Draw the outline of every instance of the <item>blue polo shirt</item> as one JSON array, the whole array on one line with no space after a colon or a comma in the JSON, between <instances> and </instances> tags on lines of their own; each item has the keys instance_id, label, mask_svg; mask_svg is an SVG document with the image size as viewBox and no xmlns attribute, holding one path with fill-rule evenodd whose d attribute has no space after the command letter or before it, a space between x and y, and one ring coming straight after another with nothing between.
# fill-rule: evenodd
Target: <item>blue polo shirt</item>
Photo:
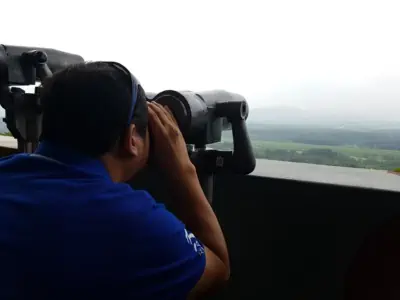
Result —
<instances>
[{"instance_id":1,"label":"blue polo shirt","mask_svg":"<svg viewBox=\"0 0 400 300\"><path fill-rule=\"evenodd\" d=\"M35 154L19 154L0 159L0 299L184 299L200 278L205 268L205 256L203 246L176 217L153 199L147 192L133 189L127 184L113 183L101 162L63 149L52 144L43 142Z\"/></svg>"}]
</instances>

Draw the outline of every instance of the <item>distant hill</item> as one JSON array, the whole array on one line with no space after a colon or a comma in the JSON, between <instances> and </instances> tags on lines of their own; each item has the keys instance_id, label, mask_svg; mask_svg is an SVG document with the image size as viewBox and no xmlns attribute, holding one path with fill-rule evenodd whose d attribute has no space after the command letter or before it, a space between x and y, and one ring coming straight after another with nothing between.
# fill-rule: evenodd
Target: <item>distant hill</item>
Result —
<instances>
[{"instance_id":1,"label":"distant hill","mask_svg":"<svg viewBox=\"0 0 400 300\"><path fill-rule=\"evenodd\" d=\"M331 113L326 111L316 111L308 110L287 106L273 106L271 107L256 108L251 110L248 119L248 124L261 124L272 125L317 127L330 128L339 128L355 130L369 130L392 129L400 129L400 121L384 120L377 120L363 115Z\"/></svg>"}]
</instances>

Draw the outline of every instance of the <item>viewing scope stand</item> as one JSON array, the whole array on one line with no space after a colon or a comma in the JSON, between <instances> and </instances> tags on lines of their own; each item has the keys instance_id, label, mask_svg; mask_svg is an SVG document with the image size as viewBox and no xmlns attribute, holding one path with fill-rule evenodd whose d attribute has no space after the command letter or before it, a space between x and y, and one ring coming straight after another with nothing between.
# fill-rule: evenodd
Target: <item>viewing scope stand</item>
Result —
<instances>
[{"instance_id":1,"label":"viewing scope stand","mask_svg":"<svg viewBox=\"0 0 400 300\"><path fill-rule=\"evenodd\" d=\"M176 119L185 139L191 160L196 167L198 176L207 199L212 203L215 175L222 172L247 175L253 171L256 163L246 126L246 121L249 112L247 103L243 96L236 94L218 90L196 93L189 91L181 92L170 90L155 94L151 93L147 94L148 101L155 101L170 108ZM81 56L47 48L38 48L0 45L0 104L5 110L5 116L4 120L11 134L17 139L19 152L33 153L38 145L41 132L41 106L40 99L41 87L37 85L57 71L65 68L70 65L85 62ZM222 141L222 131L232 129L233 139L233 151L224 151L208 148L207 145ZM26 91L19 86L31 86L35 85L33 94Z\"/></svg>"},{"instance_id":2,"label":"viewing scope stand","mask_svg":"<svg viewBox=\"0 0 400 300\"><path fill-rule=\"evenodd\" d=\"M5 118L3 119L13 137L17 139L18 145L18 151L30 153L34 152L37 146L41 131L41 112L40 95L41 87L36 84L51 76L54 72L62 69L69 65L85 61L82 57L72 54L52 49L42 48L33 48L17 46L0 45L0 104L5 110ZM28 92L18 86L28 86L35 85L33 94Z\"/></svg>"}]
</instances>

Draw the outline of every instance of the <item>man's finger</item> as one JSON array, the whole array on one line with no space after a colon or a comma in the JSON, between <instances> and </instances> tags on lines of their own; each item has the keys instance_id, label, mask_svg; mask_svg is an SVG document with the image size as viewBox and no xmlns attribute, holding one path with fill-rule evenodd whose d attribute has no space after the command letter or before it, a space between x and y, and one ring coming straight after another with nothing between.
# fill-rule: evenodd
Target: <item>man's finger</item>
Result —
<instances>
[{"instance_id":1,"label":"man's finger","mask_svg":"<svg viewBox=\"0 0 400 300\"><path fill-rule=\"evenodd\" d=\"M158 115L155 111L152 105L150 105L148 106L149 116L149 124L154 132L154 130L159 130L163 131L165 130L165 126L162 123Z\"/></svg>"},{"instance_id":2,"label":"man's finger","mask_svg":"<svg viewBox=\"0 0 400 300\"><path fill-rule=\"evenodd\" d=\"M169 118L171 121L172 122L176 125L178 126L178 125L177 121L172 112L168 106L164 106L164 109L169 113L167 114Z\"/></svg>"},{"instance_id":3,"label":"man's finger","mask_svg":"<svg viewBox=\"0 0 400 300\"><path fill-rule=\"evenodd\" d=\"M177 123L172 114L172 113L168 112L167 108L162 106L158 103L155 103L154 110L156 113L158 109L159 114L156 114L160 117L162 124L163 122L165 132L166 134L171 135L172 133L173 138L178 137L182 134Z\"/></svg>"},{"instance_id":4,"label":"man's finger","mask_svg":"<svg viewBox=\"0 0 400 300\"><path fill-rule=\"evenodd\" d=\"M162 124L164 124L164 126L171 125L171 121L166 110L159 104L154 102L150 103L150 104L159 118Z\"/></svg>"},{"instance_id":5,"label":"man's finger","mask_svg":"<svg viewBox=\"0 0 400 300\"><path fill-rule=\"evenodd\" d=\"M171 122L171 124L173 124L177 127L175 128L179 128L177 121L174 116L174 115L171 110L170 110L168 106L164 105L165 106L161 106L159 103L159 107L165 112L165 114Z\"/></svg>"}]
</instances>

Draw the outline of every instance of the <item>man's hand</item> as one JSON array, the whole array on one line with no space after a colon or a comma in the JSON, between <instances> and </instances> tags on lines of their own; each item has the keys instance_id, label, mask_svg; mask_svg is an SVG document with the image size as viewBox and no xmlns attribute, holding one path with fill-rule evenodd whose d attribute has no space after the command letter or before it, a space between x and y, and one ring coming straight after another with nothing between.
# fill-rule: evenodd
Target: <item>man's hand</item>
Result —
<instances>
[{"instance_id":1,"label":"man's hand","mask_svg":"<svg viewBox=\"0 0 400 300\"><path fill-rule=\"evenodd\" d=\"M155 159L159 165L166 173L172 181L175 194L173 205L175 209L175 216L182 221L185 225L205 246L206 264L204 271L200 279L190 292L189 299L206 299L225 284L229 278L230 272L230 268L229 257L224 237L217 219L212 209L203 192L194 167L190 160L184 139L172 114L169 110L156 103L149 102L149 119L150 133L153 139L153 147Z\"/></svg>"},{"instance_id":2,"label":"man's hand","mask_svg":"<svg viewBox=\"0 0 400 300\"><path fill-rule=\"evenodd\" d=\"M168 176L175 180L183 176L187 176L188 172L195 173L195 168L190 160L184 139L175 119L169 109L163 107L159 104L151 101L148 105L149 111L149 121L150 133L153 139L153 145L152 145L155 155L155 160L162 170L168 171Z\"/></svg>"}]
</instances>

